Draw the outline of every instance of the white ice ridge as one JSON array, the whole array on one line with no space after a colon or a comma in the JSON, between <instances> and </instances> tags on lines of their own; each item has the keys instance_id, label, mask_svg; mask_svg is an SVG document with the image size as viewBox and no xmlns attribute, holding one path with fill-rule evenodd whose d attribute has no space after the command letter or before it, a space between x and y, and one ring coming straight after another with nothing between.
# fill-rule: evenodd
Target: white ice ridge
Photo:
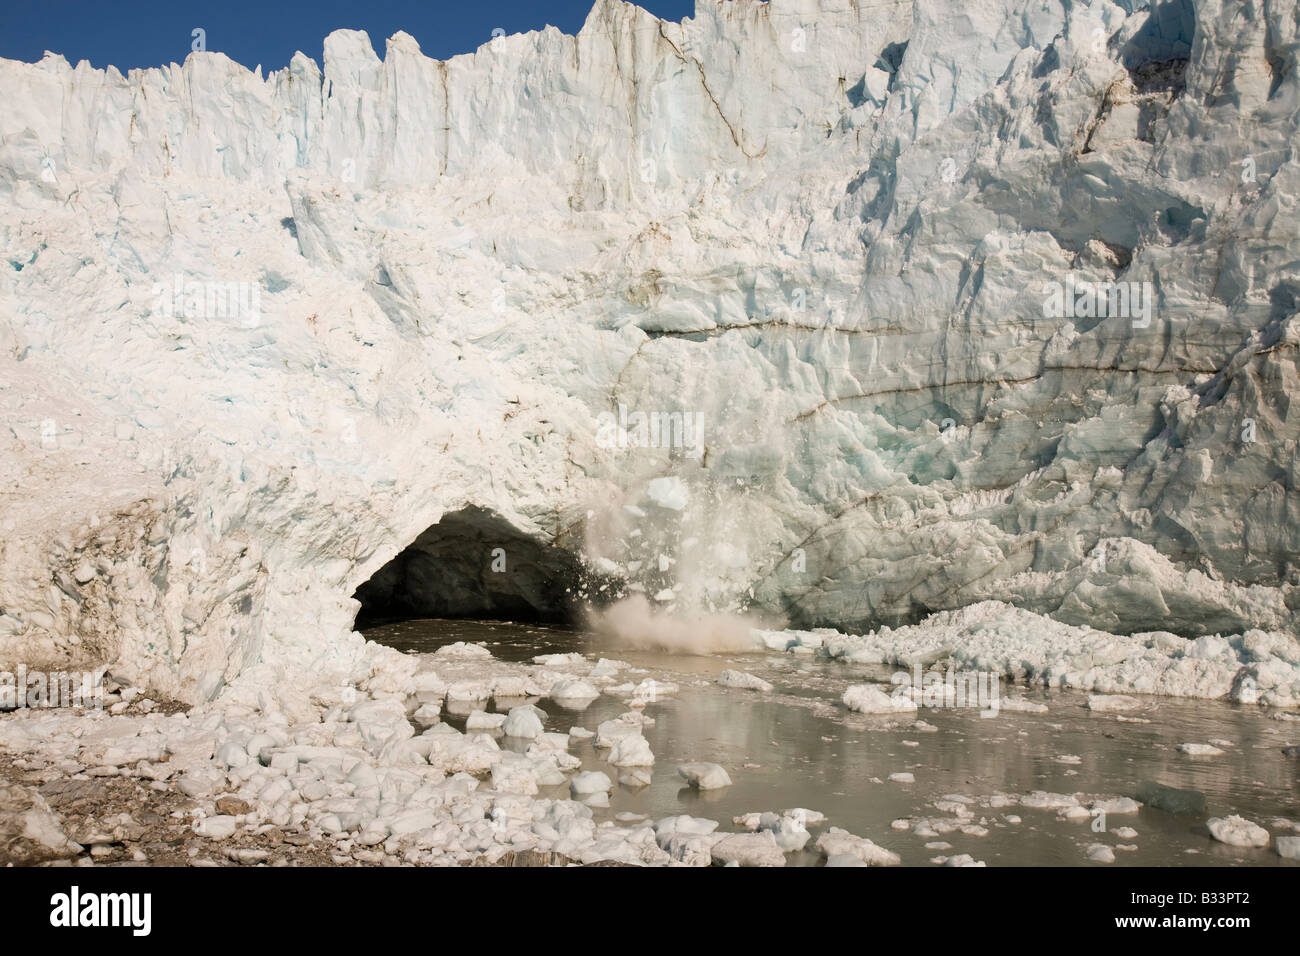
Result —
<instances>
[{"instance_id":1,"label":"white ice ridge","mask_svg":"<svg viewBox=\"0 0 1300 956\"><path fill-rule=\"evenodd\" d=\"M533 543L591 552L598 569L629 580L666 609L755 607L780 610L797 626L877 627L989 599L1116 633L1294 631L1297 342L1296 23L1287 10L1201 0L1158 4L1008 0L989 3L705 0L679 25L617 0L599 0L576 38L552 29L500 39L441 63L397 33L379 60L364 33L340 31L326 39L323 71L304 55L265 77L212 52L125 76L49 55L35 65L0 60L0 438L0 662L108 662L119 677L190 701L212 697L252 664L363 672L370 653L352 630L355 589L448 513L481 508ZM481 577L488 547L458 557Z\"/></svg>"},{"instance_id":2,"label":"white ice ridge","mask_svg":"<svg viewBox=\"0 0 1300 956\"><path fill-rule=\"evenodd\" d=\"M885 627L861 636L828 631L761 631L769 649L809 648L823 656L852 663L888 664L916 670L944 662L960 671L984 671L996 678L1100 692L1088 698L1088 707L1097 713L1124 712L1141 708L1143 702L1125 693L1202 698L1226 698L1243 703L1288 708L1300 707L1300 646L1290 633L1249 630L1240 635L1207 635L1193 639L1162 631L1120 635L1089 627L1069 625L1001 602L989 601L933 615L920 624L894 628ZM869 713L915 711L916 704L890 687L859 685L848 688L843 701L849 709Z\"/></svg>"}]
</instances>

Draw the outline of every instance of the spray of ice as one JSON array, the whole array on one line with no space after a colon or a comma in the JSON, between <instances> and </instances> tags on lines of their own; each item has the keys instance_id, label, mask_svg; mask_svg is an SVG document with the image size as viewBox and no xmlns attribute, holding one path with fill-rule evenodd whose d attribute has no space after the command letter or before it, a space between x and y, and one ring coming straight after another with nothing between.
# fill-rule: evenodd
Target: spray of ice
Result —
<instances>
[{"instance_id":1,"label":"spray of ice","mask_svg":"<svg viewBox=\"0 0 1300 956\"><path fill-rule=\"evenodd\" d=\"M679 476L657 477L609 507L588 526L587 555L592 565L627 582L614 602L587 608L587 626L614 647L687 654L707 654L761 649L762 644L754 629L773 624L743 611L745 594L737 591L727 570L749 560L749 546L738 534L744 527L741 498L723 497L703 483L695 488Z\"/></svg>"}]
</instances>

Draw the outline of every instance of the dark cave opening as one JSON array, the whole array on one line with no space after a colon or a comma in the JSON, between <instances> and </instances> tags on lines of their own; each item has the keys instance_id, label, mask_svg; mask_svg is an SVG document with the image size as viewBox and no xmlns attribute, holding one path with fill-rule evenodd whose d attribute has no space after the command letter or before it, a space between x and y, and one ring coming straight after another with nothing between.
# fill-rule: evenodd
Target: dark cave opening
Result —
<instances>
[{"instance_id":1,"label":"dark cave opening","mask_svg":"<svg viewBox=\"0 0 1300 956\"><path fill-rule=\"evenodd\" d=\"M576 555L563 547L541 542L523 533L493 511L473 506L446 514L355 590L353 597L362 604L353 627L360 629L416 618L442 618L508 621L557 625L575 624L580 606L582 564Z\"/></svg>"}]
</instances>

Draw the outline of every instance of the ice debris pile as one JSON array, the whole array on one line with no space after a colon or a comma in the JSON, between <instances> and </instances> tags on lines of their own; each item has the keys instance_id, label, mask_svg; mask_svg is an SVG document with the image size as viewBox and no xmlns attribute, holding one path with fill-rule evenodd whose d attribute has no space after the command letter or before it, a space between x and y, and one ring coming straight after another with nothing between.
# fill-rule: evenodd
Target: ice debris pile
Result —
<instances>
[{"instance_id":1,"label":"ice debris pile","mask_svg":"<svg viewBox=\"0 0 1300 956\"><path fill-rule=\"evenodd\" d=\"M1098 713L1123 713L1141 708L1143 703L1129 694L1225 699L1280 708L1300 708L1300 643L1288 633L1248 630L1244 634L1190 638L1163 631L1120 635L1084 626L1068 625L1002 602L990 601L933 615L921 624L879 629L864 635L850 635L831 630L758 632L768 649L819 655L846 662L928 668L940 661L964 671L987 672L993 679L1098 692L1088 696L1087 706ZM915 700L890 688L854 684L845 694L843 703L852 710L868 713L915 712ZM999 705L1024 706L1008 695Z\"/></svg>"},{"instance_id":2,"label":"ice debris pile","mask_svg":"<svg viewBox=\"0 0 1300 956\"><path fill-rule=\"evenodd\" d=\"M617 661L586 661L578 655L548 655L531 664L509 664L455 645L425 658L379 652L354 686L307 686L284 697L284 707L234 689L220 701L169 714L158 711L127 716L23 709L0 723L0 749L22 757L24 769L75 779L126 779L189 798L172 816L188 826L194 860L229 859L252 866L268 860L258 837L322 848L334 863L454 865L529 853L553 863L785 866L786 854L802 850L826 819L806 808L738 817L734 831L719 831L719 821L682 815L652 821L631 813L600 819L615 781L605 771L585 770L574 745L585 741L614 753L603 755L622 786L645 786L654 759L639 728L651 721ZM111 855L122 834L101 825L73 843L38 793L0 783L0 854L18 863ZM633 708L592 735L550 730L555 721L522 697L547 698L564 708L559 692L577 680L592 681L603 693L625 698ZM824 856L849 854L874 865L896 865L900 858L865 839L830 828L813 848ZM731 781L718 764L694 763L679 769L698 788L723 787ZM442 709L468 716L464 733L441 719ZM490 715L480 708L489 702L499 711ZM254 845L234 847L232 837Z\"/></svg>"}]
</instances>

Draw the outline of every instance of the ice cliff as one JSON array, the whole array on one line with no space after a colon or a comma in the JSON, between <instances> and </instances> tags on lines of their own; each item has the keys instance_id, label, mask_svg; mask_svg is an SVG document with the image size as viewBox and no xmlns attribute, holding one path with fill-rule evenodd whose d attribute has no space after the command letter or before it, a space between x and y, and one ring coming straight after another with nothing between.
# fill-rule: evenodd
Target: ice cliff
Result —
<instances>
[{"instance_id":1,"label":"ice cliff","mask_svg":"<svg viewBox=\"0 0 1300 956\"><path fill-rule=\"evenodd\" d=\"M802 626L897 626L989 599L1111 633L1292 631L1297 592L1298 322L1297 6L1271 2L698 0L695 18L670 24L619 0L599 0L576 38L551 30L502 38L442 63L398 33L378 58L364 33L338 31L326 39L323 70L304 55L265 77L212 52L125 76L49 54L36 65L0 60L0 479L0 662L112 661L115 673L187 699L209 698L249 668L355 667L366 652L352 630L358 586L455 588L432 603L443 610L535 605L558 556L585 552L600 573L630 582L664 606L758 606ZM464 548L437 543L442 517L458 520Z\"/></svg>"}]
</instances>

